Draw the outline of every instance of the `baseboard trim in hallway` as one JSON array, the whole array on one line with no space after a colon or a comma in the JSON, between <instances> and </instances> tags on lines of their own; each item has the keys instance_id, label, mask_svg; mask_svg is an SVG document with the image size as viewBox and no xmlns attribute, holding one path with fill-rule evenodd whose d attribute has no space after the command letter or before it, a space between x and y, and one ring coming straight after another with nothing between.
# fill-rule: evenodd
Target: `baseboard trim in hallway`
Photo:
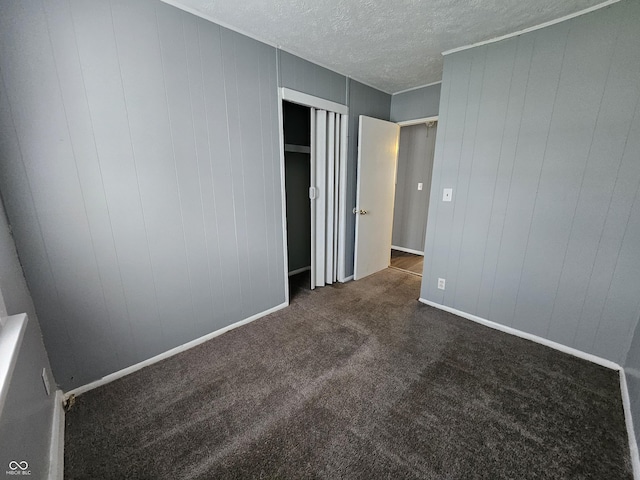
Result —
<instances>
[{"instance_id":1,"label":"baseboard trim in hallway","mask_svg":"<svg viewBox=\"0 0 640 480\"><path fill-rule=\"evenodd\" d=\"M618 371L620 376L620 387L629 444L630 453L634 479L640 480L640 456L637 443L634 432L629 395L626 379L626 375L624 370L619 364L603 358L526 332L491 321L463 311L427 300L423 298L419 298L420 302L433 307L486 326L497 330L535 342L605 367Z\"/></svg>"},{"instance_id":2,"label":"baseboard trim in hallway","mask_svg":"<svg viewBox=\"0 0 640 480\"><path fill-rule=\"evenodd\" d=\"M422 275L418 273L408 270L393 266L389 266L389 268L395 270L412 275L419 277L422 277Z\"/></svg>"},{"instance_id":3,"label":"baseboard trim in hallway","mask_svg":"<svg viewBox=\"0 0 640 480\"><path fill-rule=\"evenodd\" d=\"M126 376L148 366L166 359L197 346L209 340L236 328L254 321L289 306L287 301L269 309L239 321L169 350L143 361L125 368L94 381L66 392L64 398L67 399L71 396L78 396L86 392L107 384Z\"/></svg>"},{"instance_id":4,"label":"baseboard trim in hallway","mask_svg":"<svg viewBox=\"0 0 640 480\"><path fill-rule=\"evenodd\" d=\"M409 253L417 255L424 256L424 252L422 251L412 249L403 247L397 246L392 245L390 249L400 251L402 252Z\"/></svg>"}]
</instances>

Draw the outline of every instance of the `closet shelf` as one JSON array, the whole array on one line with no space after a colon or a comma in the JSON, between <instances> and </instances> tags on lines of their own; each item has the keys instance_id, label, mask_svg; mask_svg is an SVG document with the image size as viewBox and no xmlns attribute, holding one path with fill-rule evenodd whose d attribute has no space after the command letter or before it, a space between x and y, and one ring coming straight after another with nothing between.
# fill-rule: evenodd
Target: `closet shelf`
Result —
<instances>
[{"instance_id":1,"label":"closet shelf","mask_svg":"<svg viewBox=\"0 0 640 480\"><path fill-rule=\"evenodd\" d=\"M309 154L310 152L310 147L308 146L289 144L285 144L285 152L301 153L305 153Z\"/></svg>"}]
</instances>

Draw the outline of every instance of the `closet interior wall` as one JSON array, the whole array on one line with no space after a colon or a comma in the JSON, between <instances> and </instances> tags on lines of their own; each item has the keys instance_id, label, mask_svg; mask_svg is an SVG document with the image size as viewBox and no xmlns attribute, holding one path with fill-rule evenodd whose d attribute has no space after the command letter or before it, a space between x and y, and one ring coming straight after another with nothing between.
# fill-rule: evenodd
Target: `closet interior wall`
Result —
<instances>
[{"instance_id":1,"label":"closet interior wall","mask_svg":"<svg viewBox=\"0 0 640 480\"><path fill-rule=\"evenodd\" d=\"M310 180L310 136L311 132L310 117L310 108L285 101L283 105L285 153L285 174L287 221L288 260L289 274L295 274L310 269L311 263L311 219L309 194Z\"/></svg>"}]
</instances>

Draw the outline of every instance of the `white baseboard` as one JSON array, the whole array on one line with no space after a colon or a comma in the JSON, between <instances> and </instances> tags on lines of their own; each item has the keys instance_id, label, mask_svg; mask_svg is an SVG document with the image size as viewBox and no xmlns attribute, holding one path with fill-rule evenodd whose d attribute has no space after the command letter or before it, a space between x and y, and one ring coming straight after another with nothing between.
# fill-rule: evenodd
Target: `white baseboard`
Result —
<instances>
[{"instance_id":1,"label":"white baseboard","mask_svg":"<svg viewBox=\"0 0 640 480\"><path fill-rule=\"evenodd\" d=\"M62 390L56 390L55 395L50 444L49 463L48 480L62 480L64 475L64 442L65 414L63 406L64 396Z\"/></svg>"},{"instance_id":2,"label":"white baseboard","mask_svg":"<svg viewBox=\"0 0 640 480\"><path fill-rule=\"evenodd\" d=\"M422 273L418 273L408 270L393 266L390 265L388 268L394 270L402 272L406 274L408 274L419 277L422 277Z\"/></svg>"},{"instance_id":3,"label":"white baseboard","mask_svg":"<svg viewBox=\"0 0 640 480\"><path fill-rule=\"evenodd\" d=\"M620 372L620 385L624 412L625 420L628 436L629 447L633 471L634 480L640 480L640 457L634 429L628 387L626 379L626 373L623 368Z\"/></svg>"},{"instance_id":4,"label":"white baseboard","mask_svg":"<svg viewBox=\"0 0 640 480\"><path fill-rule=\"evenodd\" d=\"M420 302L441 310L445 311L486 326L507 333L529 340L614 370L619 371L620 381L620 389L624 412L634 479L640 480L640 456L634 430L628 388L626 380L626 374L623 368L619 364L597 356L517 329L499 324L477 316L421 298L418 298Z\"/></svg>"},{"instance_id":5,"label":"white baseboard","mask_svg":"<svg viewBox=\"0 0 640 480\"><path fill-rule=\"evenodd\" d=\"M289 272L288 275L288 276L292 276L301 273L311 270L311 266L307 266Z\"/></svg>"},{"instance_id":6,"label":"white baseboard","mask_svg":"<svg viewBox=\"0 0 640 480\"><path fill-rule=\"evenodd\" d=\"M620 365L612 361L597 356L538 336L473 315L456 309L427 300L423 298L419 298L420 302L467 319L494 329L502 331L549 347L589 361L614 370L623 370Z\"/></svg>"},{"instance_id":7,"label":"white baseboard","mask_svg":"<svg viewBox=\"0 0 640 480\"><path fill-rule=\"evenodd\" d=\"M355 275L349 275L351 276L345 277L342 281L341 279L341 283L345 283L353 280L354 276Z\"/></svg>"},{"instance_id":8,"label":"white baseboard","mask_svg":"<svg viewBox=\"0 0 640 480\"><path fill-rule=\"evenodd\" d=\"M407 253L409 253L417 255L424 256L424 252L403 247L397 246L392 245L390 249L400 251Z\"/></svg>"},{"instance_id":9,"label":"white baseboard","mask_svg":"<svg viewBox=\"0 0 640 480\"><path fill-rule=\"evenodd\" d=\"M249 323L270 314L289 306L286 301L281 304L242 320L181 345L143 361L120 370L90 383L71 390L65 393L65 400L73 395L78 396L86 392L114 381L137 371L147 366L151 365L185 351L236 328Z\"/></svg>"}]
</instances>

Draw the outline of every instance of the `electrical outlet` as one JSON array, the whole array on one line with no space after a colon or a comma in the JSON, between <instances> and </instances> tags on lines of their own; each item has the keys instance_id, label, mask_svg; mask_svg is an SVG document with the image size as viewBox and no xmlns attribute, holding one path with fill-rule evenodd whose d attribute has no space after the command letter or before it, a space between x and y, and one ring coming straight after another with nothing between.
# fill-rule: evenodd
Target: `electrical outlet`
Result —
<instances>
[{"instance_id":1,"label":"electrical outlet","mask_svg":"<svg viewBox=\"0 0 640 480\"><path fill-rule=\"evenodd\" d=\"M446 280L442 278L438 278L438 286L437 284L438 289L445 290L445 286Z\"/></svg>"},{"instance_id":2,"label":"electrical outlet","mask_svg":"<svg viewBox=\"0 0 640 480\"><path fill-rule=\"evenodd\" d=\"M443 202L451 202L452 200L452 193L453 189L451 188L447 188L443 189Z\"/></svg>"},{"instance_id":3,"label":"electrical outlet","mask_svg":"<svg viewBox=\"0 0 640 480\"><path fill-rule=\"evenodd\" d=\"M423 184L424 183L420 182L418 184L418 191L422 191L423 189Z\"/></svg>"},{"instance_id":4,"label":"electrical outlet","mask_svg":"<svg viewBox=\"0 0 640 480\"><path fill-rule=\"evenodd\" d=\"M48 397L50 394L50 384L48 376L46 370L46 368L43 368L42 371L42 378L45 390Z\"/></svg>"}]
</instances>

